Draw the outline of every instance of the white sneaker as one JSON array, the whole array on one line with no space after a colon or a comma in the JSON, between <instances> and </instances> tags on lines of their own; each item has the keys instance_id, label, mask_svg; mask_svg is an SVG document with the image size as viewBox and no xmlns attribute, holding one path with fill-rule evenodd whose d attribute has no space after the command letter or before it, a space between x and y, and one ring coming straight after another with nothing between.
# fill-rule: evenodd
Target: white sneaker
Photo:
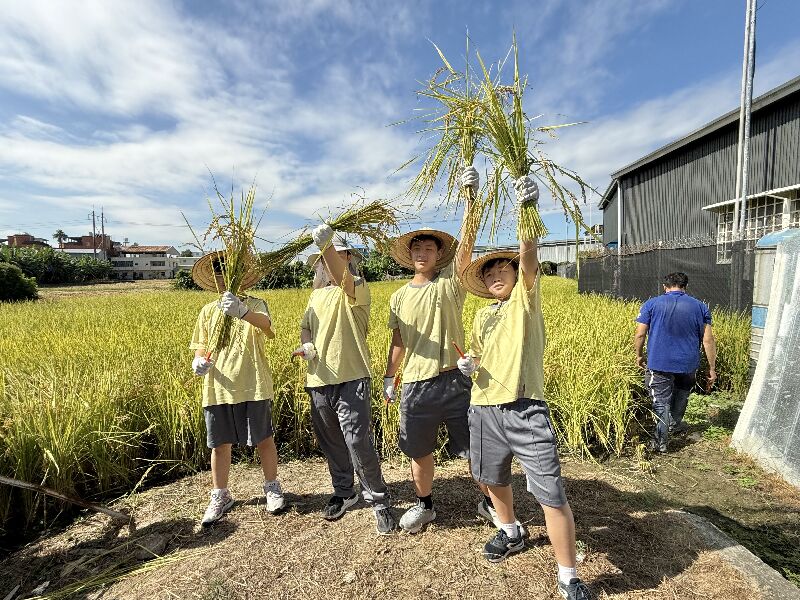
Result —
<instances>
[{"instance_id":1,"label":"white sneaker","mask_svg":"<svg viewBox=\"0 0 800 600\"><path fill-rule=\"evenodd\" d=\"M493 507L488 505L487 501L484 499L477 504L477 513L488 522L493 524L498 529L502 529L502 525L497 515L496 511ZM523 539L527 539L530 535L526 527L517 520L516 522L519 529L520 535Z\"/></svg>"},{"instance_id":2,"label":"white sneaker","mask_svg":"<svg viewBox=\"0 0 800 600\"><path fill-rule=\"evenodd\" d=\"M428 523L432 521L436 518L436 513L434 509L426 509L422 501L418 503L406 511L403 515L400 521L400 527L409 533L417 533Z\"/></svg>"},{"instance_id":3,"label":"white sneaker","mask_svg":"<svg viewBox=\"0 0 800 600\"><path fill-rule=\"evenodd\" d=\"M209 504L201 521L201 526L208 526L219 520L234 504L234 500L230 493L227 489L222 490L216 489L211 492Z\"/></svg>"},{"instance_id":4,"label":"white sneaker","mask_svg":"<svg viewBox=\"0 0 800 600\"><path fill-rule=\"evenodd\" d=\"M274 481L266 482L263 484L263 488L266 500L267 511L272 514L275 514L282 510L287 505L279 482L276 480Z\"/></svg>"}]
</instances>

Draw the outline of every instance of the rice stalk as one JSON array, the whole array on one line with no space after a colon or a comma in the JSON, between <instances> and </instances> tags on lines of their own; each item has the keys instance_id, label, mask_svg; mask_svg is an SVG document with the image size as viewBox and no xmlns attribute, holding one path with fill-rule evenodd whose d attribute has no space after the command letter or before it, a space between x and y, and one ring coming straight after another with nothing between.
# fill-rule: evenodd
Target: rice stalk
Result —
<instances>
[{"instance_id":1,"label":"rice stalk","mask_svg":"<svg viewBox=\"0 0 800 600\"><path fill-rule=\"evenodd\" d=\"M324 221L336 232L350 234L360 239L364 244L371 240L377 247L384 247L388 245L391 235L398 230L398 212L388 201L376 200L362 204L356 204L346 209L336 217ZM294 257L308 249L313 243L312 235L305 230L298 237L276 250L262 254L259 259L259 266L263 273L268 274L291 261Z\"/></svg>"},{"instance_id":2,"label":"rice stalk","mask_svg":"<svg viewBox=\"0 0 800 600\"><path fill-rule=\"evenodd\" d=\"M424 156L422 164L407 193L415 201L421 205L439 182L444 186L442 206L457 211L462 200L470 209L462 236L468 238L476 236L483 219L484 204L480 201L480 194L469 188L461 188L460 177L464 168L472 165L483 144L483 130L481 121L482 105L481 88L475 82L469 63L469 39L467 39L466 66L463 73L455 70L437 45L433 45L443 64L424 84L417 94L421 99L432 101L433 105L430 111L418 118L424 122L424 126L419 132L431 138L433 143L423 154L408 161L398 170L411 166Z\"/></svg>"},{"instance_id":3,"label":"rice stalk","mask_svg":"<svg viewBox=\"0 0 800 600\"><path fill-rule=\"evenodd\" d=\"M202 250L207 241L221 243L224 260L220 262L221 272L226 290L238 296L245 276L250 268L256 264L256 250L255 245L256 233L261 217L256 220L254 216L254 209L256 190L255 183L250 186L246 194L242 190L241 199L237 207L233 193L228 199L221 193L214 181L214 192L223 211L217 212L210 198L208 202L212 218L201 240L189 226L196 241ZM211 334L207 350L212 354L230 345L231 341L234 317L225 315L217 324ZM217 289L218 294L225 290Z\"/></svg>"}]
</instances>

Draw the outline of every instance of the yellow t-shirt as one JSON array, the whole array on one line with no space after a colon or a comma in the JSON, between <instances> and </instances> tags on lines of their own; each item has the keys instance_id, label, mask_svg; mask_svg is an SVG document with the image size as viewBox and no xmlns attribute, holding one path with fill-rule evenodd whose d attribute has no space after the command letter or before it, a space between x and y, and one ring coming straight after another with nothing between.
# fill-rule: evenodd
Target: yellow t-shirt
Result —
<instances>
[{"instance_id":1,"label":"yellow t-shirt","mask_svg":"<svg viewBox=\"0 0 800 600\"><path fill-rule=\"evenodd\" d=\"M266 339L275 337L271 326L267 333L243 320L234 318L231 331L231 340L227 346L212 357L214 365L204 378L202 394L204 407L222 404L235 404L248 401L270 400L274 398L272 375L265 347ZM224 316L214 301L204 306L200 311L189 347L193 350L206 349L213 332ZM249 309L256 312L264 313L271 318L266 302L260 298L246 297L245 302Z\"/></svg>"},{"instance_id":2,"label":"yellow t-shirt","mask_svg":"<svg viewBox=\"0 0 800 600\"><path fill-rule=\"evenodd\" d=\"M301 322L301 328L311 331L312 339L318 356L307 362L306 387L316 387L347 382L371 376L370 371L370 358L367 343L367 336L370 306L370 292L365 280L357 278L355 288L355 298L350 298L341 286L330 285L313 291Z\"/></svg>"},{"instance_id":3,"label":"yellow t-shirt","mask_svg":"<svg viewBox=\"0 0 800 600\"><path fill-rule=\"evenodd\" d=\"M390 329L398 328L406 351L403 372L403 383L426 380L437 376L441 371L457 367L458 353L451 342L456 342L460 348L464 349L464 333L462 313L466 293L455 276L453 263L449 264L430 282L421 286L406 284L391 295L388 325Z\"/></svg>"},{"instance_id":4,"label":"yellow t-shirt","mask_svg":"<svg viewBox=\"0 0 800 600\"><path fill-rule=\"evenodd\" d=\"M481 359L472 389L471 403L477 405L494 405L512 402L519 398L544 400L544 385L543 356L545 345L545 331L541 303L539 275L530 290L526 290L520 269L518 280L508 301L490 305L479 310L474 319L470 350L470 354Z\"/></svg>"}]
</instances>

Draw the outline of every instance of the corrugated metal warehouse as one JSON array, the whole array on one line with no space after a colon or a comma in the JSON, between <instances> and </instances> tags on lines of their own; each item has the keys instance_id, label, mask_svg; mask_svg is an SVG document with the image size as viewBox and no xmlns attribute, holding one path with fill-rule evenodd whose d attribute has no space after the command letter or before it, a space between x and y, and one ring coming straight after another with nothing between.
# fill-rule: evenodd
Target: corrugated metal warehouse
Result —
<instances>
[{"instance_id":1,"label":"corrugated metal warehouse","mask_svg":"<svg viewBox=\"0 0 800 600\"><path fill-rule=\"evenodd\" d=\"M644 299L660 293L660 279L668 272L685 271L690 279L689 292L716 305L747 309L750 302L736 304L730 286L745 285L741 298L752 297L752 247L765 234L789 227L800 227L800 76L753 100L752 109L748 195L743 263L738 265L735 254L732 265L733 226L737 211L735 194L739 109L733 110L701 128L615 172L600 204L603 215L603 244L613 252L604 259L589 260L581 270L580 289L585 292L598 292L619 297Z\"/></svg>"}]
</instances>

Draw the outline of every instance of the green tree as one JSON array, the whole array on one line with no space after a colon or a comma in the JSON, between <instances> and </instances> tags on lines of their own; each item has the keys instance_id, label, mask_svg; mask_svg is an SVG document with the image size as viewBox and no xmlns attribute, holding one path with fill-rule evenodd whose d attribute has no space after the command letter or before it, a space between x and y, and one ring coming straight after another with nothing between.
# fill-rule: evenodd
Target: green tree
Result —
<instances>
[{"instance_id":1,"label":"green tree","mask_svg":"<svg viewBox=\"0 0 800 600\"><path fill-rule=\"evenodd\" d=\"M191 257L193 256L192 251L191 249L188 249L181 251L179 255L181 257Z\"/></svg>"},{"instance_id":2,"label":"green tree","mask_svg":"<svg viewBox=\"0 0 800 600\"><path fill-rule=\"evenodd\" d=\"M384 254L377 251L372 251L367 254L366 259L361 263L360 267L367 281L379 281L387 279L388 277L409 276L414 275L411 271L402 267L388 254Z\"/></svg>"},{"instance_id":3,"label":"green tree","mask_svg":"<svg viewBox=\"0 0 800 600\"><path fill-rule=\"evenodd\" d=\"M69 237L67 235L63 230L59 229L52 235L52 238L58 241L59 247L59 248L63 248L63 241Z\"/></svg>"},{"instance_id":4,"label":"green tree","mask_svg":"<svg viewBox=\"0 0 800 600\"><path fill-rule=\"evenodd\" d=\"M6 262L0 262L0 301L13 301L34 300L38 298L38 293L36 283L33 278L25 276L21 269L17 265Z\"/></svg>"}]
</instances>

